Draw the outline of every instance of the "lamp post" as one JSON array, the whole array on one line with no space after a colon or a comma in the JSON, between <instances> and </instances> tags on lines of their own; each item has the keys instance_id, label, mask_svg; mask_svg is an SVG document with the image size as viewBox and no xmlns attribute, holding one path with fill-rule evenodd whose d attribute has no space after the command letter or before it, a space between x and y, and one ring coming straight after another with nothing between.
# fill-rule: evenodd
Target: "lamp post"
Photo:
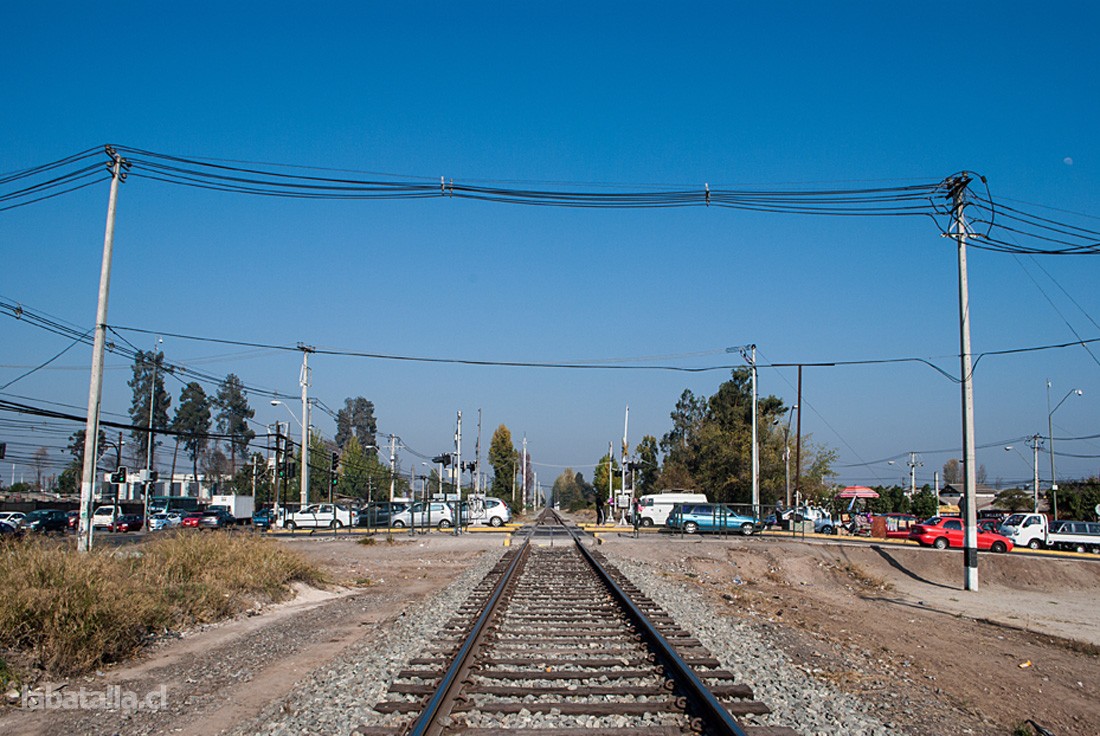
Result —
<instances>
[{"instance_id":1,"label":"lamp post","mask_svg":"<svg viewBox=\"0 0 1100 736\"><path fill-rule=\"evenodd\" d=\"M752 415L751 419L752 433L752 446L751 450L752 464L752 502L754 518L758 518L760 513L759 506L760 501L759 490L759 451L757 437L758 428L757 424L757 380L756 345L752 344L738 348L742 357L750 366L751 370L752 402ZM727 352L731 352L733 348L727 348Z\"/></svg>"},{"instance_id":2,"label":"lamp post","mask_svg":"<svg viewBox=\"0 0 1100 736\"><path fill-rule=\"evenodd\" d=\"M308 427L301 422L289 407L285 403L280 400L271 400L271 406L283 406L299 426L302 431L302 456L300 474L300 506L303 510L308 504L309 478L309 434Z\"/></svg>"},{"instance_id":3,"label":"lamp post","mask_svg":"<svg viewBox=\"0 0 1100 736\"><path fill-rule=\"evenodd\" d=\"M1056 477L1052 419L1054 414L1069 397L1075 395L1082 396L1084 392L1080 389L1071 389L1048 414L1048 436L1051 470L1051 490L1052 494L1056 494L1058 489ZM1050 390L1052 386L1051 381L1047 380L1047 395L1048 409L1050 405ZM1056 495L1052 497L1054 517L1057 519L1057 514Z\"/></svg>"},{"instance_id":4,"label":"lamp post","mask_svg":"<svg viewBox=\"0 0 1100 736\"><path fill-rule=\"evenodd\" d=\"M1036 434L1030 438L1030 446L1033 450L1033 513L1038 513L1039 475L1039 448L1042 442L1040 435ZM1015 450L1014 446L1009 445L1004 448L1006 451ZM1021 453L1017 450L1015 451L1024 459Z\"/></svg>"}]
</instances>

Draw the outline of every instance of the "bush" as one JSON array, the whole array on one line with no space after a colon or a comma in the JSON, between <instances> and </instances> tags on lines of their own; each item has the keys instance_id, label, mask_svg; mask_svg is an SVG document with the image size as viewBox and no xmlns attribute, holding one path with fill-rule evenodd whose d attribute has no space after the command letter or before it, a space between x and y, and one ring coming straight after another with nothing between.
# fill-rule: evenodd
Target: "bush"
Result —
<instances>
[{"instance_id":1,"label":"bush","mask_svg":"<svg viewBox=\"0 0 1100 736\"><path fill-rule=\"evenodd\" d=\"M77 554L68 543L34 539L0 546L0 647L30 656L34 664L52 674L73 675L131 656L146 640L165 630L224 618L244 610L258 600L277 601L291 596L290 582L322 583L322 573L298 556L267 540L250 535L170 534L143 545L117 549L99 549L87 554Z\"/></svg>"}]
</instances>

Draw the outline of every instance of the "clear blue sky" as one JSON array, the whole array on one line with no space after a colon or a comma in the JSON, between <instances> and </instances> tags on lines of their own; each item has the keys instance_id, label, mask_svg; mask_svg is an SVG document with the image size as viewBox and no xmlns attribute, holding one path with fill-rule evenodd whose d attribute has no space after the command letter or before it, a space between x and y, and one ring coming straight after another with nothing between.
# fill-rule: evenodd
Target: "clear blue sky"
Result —
<instances>
[{"instance_id":1,"label":"clear blue sky","mask_svg":"<svg viewBox=\"0 0 1100 736\"><path fill-rule=\"evenodd\" d=\"M1100 225L1100 79L1095 70L1096 5L1084 2L875 3L319 3L71 3L7 3L0 11L0 172L11 172L108 142L184 156L272 162L471 181L559 183L560 187L827 187L933 182L964 168L986 175L993 197L1053 218ZM756 342L761 363L923 357L958 375L956 253L930 220L823 218L703 209L626 211L534 208L438 199L397 202L302 202L203 192L133 178L120 194L109 322L118 325L231 339L421 356L528 361L662 358L662 365L736 365L726 347ZM464 415L464 454L472 453L476 414L483 409L485 441L500 422L528 441L544 483L569 465L585 472L622 433L624 407L630 405L630 442L668 431L668 414L684 387L708 396L729 373L614 372L458 367L317 356L312 393L334 409L356 394L375 401L380 427L426 455L450 449L456 410ZM840 452L842 467L922 451L921 484L961 445L959 387L927 367L906 364L805 371L803 431ZM972 251L970 261L974 352L1021 348L1100 336L1100 257L1025 257ZM93 326L107 196L105 184L0 215L0 295L84 328ZM1100 433L1100 346L983 359L974 378L978 445L1047 432L1046 380L1056 403L1072 387L1085 390L1055 414L1056 438ZM166 339L167 359L296 397L299 357ZM4 393L84 407L90 349L78 347ZM0 386L59 352L68 342L8 317L0 320ZM1058 467L1059 477L1093 475L1100 469L1100 440L1058 442ZM996 446L978 451L991 481L1030 478L1030 452L1017 442L1027 459ZM128 364L109 357L103 406L123 414L129 403ZM841 482L901 482L907 469L882 463L842 469ZM795 370L765 369L760 390L795 404ZM288 419L256 397L260 422ZM319 429L331 437L334 423L319 414Z\"/></svg>"}]
</instances>

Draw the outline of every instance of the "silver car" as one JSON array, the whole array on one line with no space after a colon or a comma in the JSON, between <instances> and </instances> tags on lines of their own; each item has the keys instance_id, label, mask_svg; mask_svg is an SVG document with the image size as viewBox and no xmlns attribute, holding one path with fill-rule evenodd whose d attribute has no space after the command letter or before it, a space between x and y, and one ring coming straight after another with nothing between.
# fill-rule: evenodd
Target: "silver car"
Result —
<instances>
[{"instance_id":1,"label":"silver car","mask_svg":"<svg viewBox=\"0 0 1100 736\"><path fill-rule=\"evenodd\" d=\"M453 511L450 504L442 502L416 502L408 509L396 514L391 518L390 525L394 528L405 528L411 526L423 527L434 526L441 528L449 528L453 526Z\"/></svg>"},{"instance_id":2,"label":"silver car","mask_svg":"<svg viewBox=\"0 0 1100 736\"><path fill-rule=\"evenodd\" d=\"M162 512L151 515L149 519L149 531L156 531L180 526L182 522L182 512L174 511L169 512Z\"/></svg>"}]
</instances>

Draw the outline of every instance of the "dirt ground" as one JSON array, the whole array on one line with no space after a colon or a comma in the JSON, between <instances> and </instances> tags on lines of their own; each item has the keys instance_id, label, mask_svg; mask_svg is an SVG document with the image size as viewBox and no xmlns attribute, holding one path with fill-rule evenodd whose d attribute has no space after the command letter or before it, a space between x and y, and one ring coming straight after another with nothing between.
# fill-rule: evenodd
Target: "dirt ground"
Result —
<instances>
[{"instance_id":1,"label":"dirt ground","mask_svg":"<svg viewBox=\"0 0 1100 736\"><path fill-rule=\"evenodd\" d=\"M686 538L637 539L613 534L605 538L606 547L638 561L651 561L670 577L695 584L722 614L760 622L774 642L814 674L860 696L870 710L916 734L1010 734L1027 719L1032 719L1059 736L1095 736L1100 733L1100 559L1063 559L984 554L979 557L979 591L964 591L963 553L856 541L794 541L778 535L744 539Z\"/></svg>"},{"instance_id":2,"label":"dirt ground","mask_svg":"<svg viewBox=\"0 0 1100 736\"><path fill-rule=\"evenodd\" d=\"M259 607L233 620L158 642L137 661L109 668L94 675L65 681L32 683L36 689L59 688L61 697L68 693L75 699L82 689L91 694L133 693L140 699L152 693L152 707L130 715L96 706L85 708L30 709L17 698L0 707L0 733L6 736L118 734L171 734L199 736L222 733L258 715L262 709L288 693L311 672L329 662L353 642L385 637L387 626L409 608L446 585L487 550L503 546L502 536L470 534L458 537L434 533L415 537L395 536L390 544L381 535L373 546L358 544L347 534L336 541L326 535L300 535L279 541L323 567L337 585L328 590L302 589L291 602Z\"/></svg>"},{"instance_id":3,"label":"dirt ground","mask_svg":"<svg viewBox=\"0 0 1100 736\"><path fill-rule=\"evenodd\" d=\"M978 592L963 591L962 553L841 541L796 541L775 536L723 539L603 534L606 549L661 568L668 577L694 584L714 604L717 615L743 617L760 625L773 643L809 672L861 697L868 710L914 734L1010 735L1025 718L1032 718L1059 736L1097 736L1100 722L1100 559L1066 560L1011 555L981 555ZM260 608L234 620L157 643L140 660L62 684L66 691L104 691L108 685L141 694L165 687L165 707L127 717L103 710L30 710L15 702L0 712L0 734L218 734L248 720L353 642L385 636L388 623L447 583L488 549L502 546L500 535L445 536L432 534L364 546L347 539L301 536L281 541L321 565L343 586L326 591L304 590L293 602Z\"/></svg>"}]
</instances>

